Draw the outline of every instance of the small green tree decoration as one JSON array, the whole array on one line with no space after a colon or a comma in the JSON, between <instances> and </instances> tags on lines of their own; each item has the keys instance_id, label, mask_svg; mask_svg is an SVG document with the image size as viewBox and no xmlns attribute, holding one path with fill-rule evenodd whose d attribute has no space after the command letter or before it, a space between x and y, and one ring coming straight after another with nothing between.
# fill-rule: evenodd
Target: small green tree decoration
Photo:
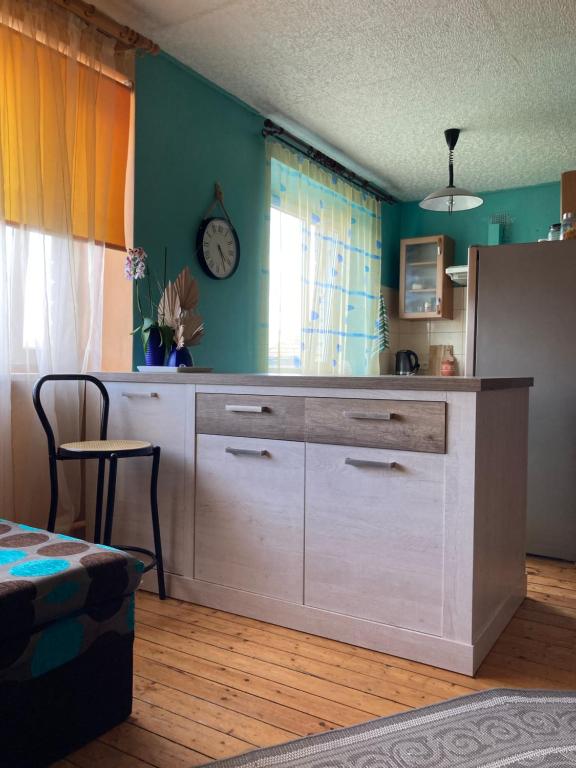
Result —
<instances>
[{"instance_id":1,"label":"small green tree decoration","mask_svg":"<svg viewBox=\"0 0 576 768\"><path fill-rule=\"evenodd\" d=\"M389 327L388 311L382 295L380 293L379 302L379 308L377 329L378 331L378 351L383 352L390 348Z\"/></svg>"}]
</instances>

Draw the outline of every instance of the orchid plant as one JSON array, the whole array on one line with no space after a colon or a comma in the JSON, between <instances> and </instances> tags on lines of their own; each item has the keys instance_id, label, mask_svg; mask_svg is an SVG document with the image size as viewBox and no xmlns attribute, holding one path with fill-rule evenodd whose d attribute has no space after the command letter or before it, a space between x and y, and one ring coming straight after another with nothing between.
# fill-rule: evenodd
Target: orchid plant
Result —
<instances>
[{"instance_id":1,"label":"orchid plant","mask_svg":"<svg viewBox=\"0 0 576 768\"><path fill-rule=\"evenodd\" d=\"M166 249L164 256L164 285L158 284L160 299L157 305L152 299L152 278L147 253L140 247L132 249L128 249L124 269L125 277L135 283L136 302L142 323L132 333L141 332L143 348L147 351L152 329L157 329L160 335L165 357L172 348L180 349L200 343L204 332L204 325L201 317L196 312L199 296L198 284L187 267L182 270L174 282L166 281ZM140 293L140 280L147 280L147 314L145 314Z\"/></svg>"}]
</instances>

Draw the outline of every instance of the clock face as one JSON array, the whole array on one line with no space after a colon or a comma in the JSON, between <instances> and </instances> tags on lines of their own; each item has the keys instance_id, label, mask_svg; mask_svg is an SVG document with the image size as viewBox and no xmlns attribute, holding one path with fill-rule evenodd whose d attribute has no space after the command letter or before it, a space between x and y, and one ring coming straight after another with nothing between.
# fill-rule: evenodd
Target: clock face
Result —
<instances>
[{"instance_id":1,"label":"clock face","mask_svg":"<svg viewBox=\"0 0 576 768\"><path fill-rule=\"evenodd\" d=\"M215 279L224 279L230 277L238 267L240 252L238 237L234 229L226 219L220 218L211 218L203 221L199 229L197 239L197 252L202 267L209 276Z\"/></svg>"}]
</instances>

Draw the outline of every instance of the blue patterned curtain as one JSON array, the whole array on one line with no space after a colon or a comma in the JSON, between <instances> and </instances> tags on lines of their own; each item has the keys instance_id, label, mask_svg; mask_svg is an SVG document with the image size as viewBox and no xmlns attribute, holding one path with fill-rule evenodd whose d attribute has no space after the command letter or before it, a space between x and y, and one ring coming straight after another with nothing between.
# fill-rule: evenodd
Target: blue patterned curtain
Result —
<instances>
[{"instance_id":1,"label":"blue patterned curtain","mask_svg":"<svg viewBox=\"0 0 576 768\"><path fill-rule=\"evenodd\" d=\"M267 146L270 204L270 242L268 271L268 371L317 375L378 375L379 311L381 264L381 215L378 201L317 165L302 155L274 141L268 141Z\"/></svg>"}]
</instances>

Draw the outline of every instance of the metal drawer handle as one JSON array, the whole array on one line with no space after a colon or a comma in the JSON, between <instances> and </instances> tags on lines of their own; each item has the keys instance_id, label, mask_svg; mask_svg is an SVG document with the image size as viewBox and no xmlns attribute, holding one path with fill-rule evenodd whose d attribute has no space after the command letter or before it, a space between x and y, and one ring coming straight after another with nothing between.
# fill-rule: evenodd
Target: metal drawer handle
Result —
<instances>
[{"instance_id":1,"label":"metal drawer handle","mask_svg":"<svg viewBox=\"0 0 576 768\"><path fill-rule=\"evenodd\" d=\"M370 420L383 420L388 421L392 419L394 415L392 412L382 412L384 413L370 412L344 411L343 415L347 418L355 419Z\"/></svg>"},{"instance_id":2,"label":"metal drawer handle","mask_svg":"<svg viewBox=\"0 0 576 768\"><path fill-rule=\"evenodd\" d=\"M159 398L159 394L157 392L143 393L138 393L122 392L122 397L131 398Z\"/></svg>"},{"instance_id":3,"label":"metal drawer handle","mask_svg":"<svg viewBox=\"0 0 576 768\"><path fill-rule=\"evenodd\" d=\"M390 462L369 460L349 458L349 457L345 459L345 464L356 467L363 467L389 469L394 469L398 467L398 463L394 461Z\"/></svg>"},{"instance_id":4,"label":"metal drawer handle","mask_svg":"<svg viewBox=\"0 0 576 768\"><path fill-rule=\"evenodd\" d=\"M224 452L237 456L244 456L265 457L269 456L268 450L247 449L230 447L226 447Z\"/></svg>"},{"instance_id":5,"label":"metal drawer handle","mask_svg":"<svg viewBox=\"0 0 576 768\"><path fill-rule=\"evenodd\" d=\"M269 409L265 406L250 405L234 404L225 404L225 412L252 413L262 413L267 411Z\"/></svg>"}]
</instances>

